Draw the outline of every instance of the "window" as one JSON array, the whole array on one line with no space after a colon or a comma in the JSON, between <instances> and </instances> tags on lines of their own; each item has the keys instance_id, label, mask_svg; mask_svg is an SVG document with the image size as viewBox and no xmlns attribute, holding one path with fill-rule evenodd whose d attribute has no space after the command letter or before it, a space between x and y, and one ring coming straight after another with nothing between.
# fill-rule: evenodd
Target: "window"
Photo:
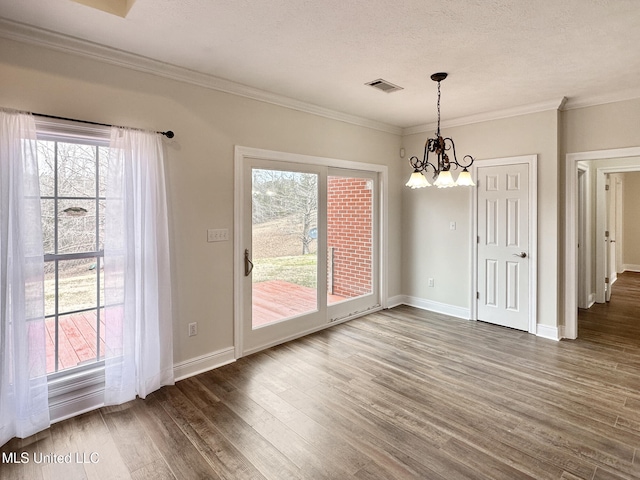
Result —
<instances>
[{"instance_id":1,"label":"window","mask_svg":"<svg viewBox=\"0 0 640 480\"><path fill-rule=\"evenodd\" d=\"M96 134L78 133L58 125L53 129L38 125L38 153L45 268L45 319L47 334L47 373L51 374L97 363L104 359L104 324L103 320L104 294L102 275L105 202L105 178L108 153L106 137L108 132L99 130Z\"/></svg>"}]
</instances>

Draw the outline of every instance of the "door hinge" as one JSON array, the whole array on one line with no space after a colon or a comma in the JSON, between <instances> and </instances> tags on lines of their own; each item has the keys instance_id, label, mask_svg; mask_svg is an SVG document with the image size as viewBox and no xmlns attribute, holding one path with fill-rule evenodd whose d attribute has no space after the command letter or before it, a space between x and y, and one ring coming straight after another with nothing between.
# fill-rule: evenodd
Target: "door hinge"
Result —
<instances>
[{"instance_id":1,"label":"door hinge","mask_svg":"<svg viewBox=\"0 0 640 480\"><path fill-rule=\"evenodd\" d=\"M477 236L477 242L479 245L480 241L480 236Z\"/></svg>"},{"instance_id":2,"label":"door hinge","mask_svg":"<svg viewBox=\"0 0 640 480\"><path fill-rule=\"evenodd\" d=\"M479 299L480 297L480 296L479 292L476 292L476 299Z\"/></svg>"},{"instance_id":3,"label":"door hinge","mask_svg":"<svg viewBox=\"0 0 640 480\"><path fill-rule=\"evenodd\" d=\"M609 191L610 187L610 185L605 185L605 191Z\"/></svg>"},{"instance_id":4,"label":"door hinge","mask_svg":"<svg viewBox=\"0 0 640 480\"><path fill-rule=\"evenodd\" d=\"M605 277L605 284L609 284L609 277Z\"/></svg>"},{"instance_id":5,"label":"door hinge","mask_svg":"<svg viewBox=\"0 0 640 480\"><path fill-rule=\"evenodd\" d=\"M608 238L609 236L609 231L605 231L605 237Z\"/></svg>"}]
</instances>

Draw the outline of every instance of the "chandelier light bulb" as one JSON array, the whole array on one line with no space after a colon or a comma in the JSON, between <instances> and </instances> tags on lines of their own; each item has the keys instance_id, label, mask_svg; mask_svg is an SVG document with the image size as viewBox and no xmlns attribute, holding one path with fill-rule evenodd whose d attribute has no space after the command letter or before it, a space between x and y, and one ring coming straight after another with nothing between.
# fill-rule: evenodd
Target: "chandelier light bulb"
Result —
<instances>
[{"instance_id":1,"label":"chandelier light bulb","mask_svg":"<svg viewBox=\"0 0 640 480\"><path fill-rule=\"evenodd\" d=\"M434 184L436 186L439 188L447 188L457 186L453 179L451 172L449 170L445 170L440 172L437 179Z\"/></svg>"},{"instance_id":2,"label":"chandelier light bulb","mask_svg":"<svg viewBox=\"0 0 640 480\"><path fill-rule=\"evenodd\" d=\"M426 177L421 172L416 170L411 175L410 179L405 185L413 189L427 187L431 186Z\"/></svg>"},{"instance_id":3,"label":"chandelier light bulb","mask_svg":"<svg viewBox=\"0 0 640 480\"><path fill-rule=\"evenodd\" d=\"M465 167L458 177L456 184L459 186L475 186L475 184L472 179L470 172Z\"/></svg>"}]
</instances>

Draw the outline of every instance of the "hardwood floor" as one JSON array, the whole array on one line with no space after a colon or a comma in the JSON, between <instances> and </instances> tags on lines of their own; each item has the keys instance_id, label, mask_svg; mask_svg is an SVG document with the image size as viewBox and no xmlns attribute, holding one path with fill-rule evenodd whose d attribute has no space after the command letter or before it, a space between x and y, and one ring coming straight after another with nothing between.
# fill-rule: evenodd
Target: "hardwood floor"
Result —
<instances>
[{"instance_id":1,"label":"hardwood floor","mask_svg":"<svg viewBox=\"0 0 640 480\"><path fill-rule=\"evenodd\" d=\"M0 479L132 478L137 479L329 479L520 479L607 480L640 478L640 283L640 274L625 274L616 282L612 303L579 312L579 340L554 342L509 329L451 318L404 306L376 313L253 355L216 370L180 382L142 399L117 407L105 408L59 423L27 440L14 439L1 449L2 454L27 452L28 464L0 464ZM72 455L71 463L34 463L34 456L51 454ZM98 463L76 463L76 454L90 462L93 451Z\"/></svg>"}]
</instances>

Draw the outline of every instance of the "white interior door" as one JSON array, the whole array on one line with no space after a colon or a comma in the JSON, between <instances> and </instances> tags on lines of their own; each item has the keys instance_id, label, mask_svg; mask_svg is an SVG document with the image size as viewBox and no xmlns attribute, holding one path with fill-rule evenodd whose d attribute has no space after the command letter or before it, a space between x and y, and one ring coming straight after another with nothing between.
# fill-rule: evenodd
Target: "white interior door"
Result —
<instances>
[{"instance_id":1,"label":"white interior door","mask_svg":"<svg viewBox=\"0 0 640 480\"><path fill-rule=\"evenodd\" d=\"M528 163L481 167L477 167L477 222L478 242L477 257L478 285L477 316L478 320L484 321L521 330L530 331L530 298L529 217L530 213L529 196L530 181Z\"/></svg>"}]
</instances>

